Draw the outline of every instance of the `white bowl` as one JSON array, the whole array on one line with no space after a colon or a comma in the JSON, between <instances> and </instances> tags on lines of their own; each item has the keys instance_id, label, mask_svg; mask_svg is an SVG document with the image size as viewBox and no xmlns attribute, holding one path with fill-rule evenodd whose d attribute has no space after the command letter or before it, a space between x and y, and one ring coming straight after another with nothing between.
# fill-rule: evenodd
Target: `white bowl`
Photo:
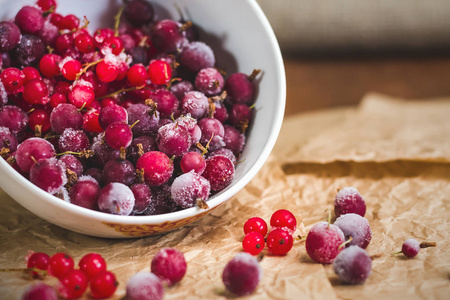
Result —
<instances>
[{"instance_id":1,"label":"white bowl","mask_svg":"<svg viewBox=\"0 0 450 300\"><path fill-rule=\"evenodd\" d=\"M250 181L260 169L268 157L275 143L283 120L286 92L286 87L283 61L275 35L263 12L254 0L225 0L221 1L189 0L152 0L158 19L165 17L180 19L176 6L180 8L186 19L190 20L202 29L201 39L210 45L216 53L217 65L231 73L237 71L250 74L254 68L262 69L255 106L256 112L242 157L243 162L237 165L235 177L229 186L208 200L209 209L205 210L195 207L167 214L147 216L119 216L87 209L71 204L49 194L40 189L18 173L2 159L0 159L0 187L25 208L47 221L67 229L92 236L115 238L140 237L169 231L197 220L230 199ZM122 0L89 0L65 1L59 0L57 11L62 14L72 13L80 17L85 15L90 20L89 29L93 31L103 25L110 25L105 20L111 21ZM34 0L1 0L0 20L12 19L23 5L33 5Z\"/></svg>"}]
</instances>

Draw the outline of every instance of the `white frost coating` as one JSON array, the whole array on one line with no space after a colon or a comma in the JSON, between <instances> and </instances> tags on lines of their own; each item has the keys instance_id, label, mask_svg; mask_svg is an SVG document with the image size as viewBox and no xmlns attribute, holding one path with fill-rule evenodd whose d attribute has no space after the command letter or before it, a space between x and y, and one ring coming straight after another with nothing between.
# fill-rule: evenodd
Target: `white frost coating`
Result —
<instances>
[{"instance_id":1,"label":"white frost coating","mask_svg":"<svg viewBox=\"0 0 450 300\"><path fill-rule=\"evenodd\" d=\"M336 199L342 199L348 196L354 197L352 196L356 195L360 194L359 193L357 189L353 187L345 187L341 189L337 192Z\"/></svg>"},{"instance_id":2,"label":"white frost coating","mask_svg":"<svg viewBox=\"0 0 450 300\"><path fill-rule=\"evenodd\" d=\"M152 273L143 273L138 273L131 277L127 283L126 291L127 299L134 300L159 300L163 299L164 293L164 289L162 281L159 277Z\"/></svg>"},{"instance_id":3,"label":"white frost coating","mask_svg":"<svg viewBox=\"0 0 450 300\"><path fill-rule=\"evenodd\" d=\"M5 88L4 85L0 79L0 103L1 105L5 105L6 104L8 100L8 96Z\"/></svg>"},{"instance_id":4,"label":"white frost coating","mask_svg":"<svg viewBox=\"0 0 450 300\"><path fill-rule=\"evenodd\" d=\"M226 148L220 148L210 153L209 157L219 156L223 156L227 158L231 161L233 165L235 164L237 160L236 157L230 149Z\"/></svg>"},{"instance_id":5,"label":"white frost coating","mask_svg":"<svg viewBox=\"0 0 450 300\"><path fill-rule=\"evenodd\" d=\"M124 63L128 66L131 62L131 56L126 54L122 52L118 55L116 55L112 53L112 49L108 47L102 47L101 52L104 56L104 62L113 65L117 67Z\"/></svg>"},{"instance_id":6,"label":"white frost coating","mask_svg":"<svg viewBox=\"0 0 450 300\"><path fill-rule=\"evenodd\" d=\"M66 62L67 63L69 61L73 60L75 59L70 56L66 56L59 64L60 71L62 69Z\"/></svg>"},{"instance_id":7,"label":"white frost coating","mask_svg":"<svg viewBox=\"0 0 450 300\"><path fill-rule=\"evenodd\" d=\"M351 235L352 239L349 245L356 245L362 248L366 248L370 242L372 237L371 229L368 221L366 218L354 213L347 213L349 214L344 214L337 218L334 225L340 228L346 237Z\"/></svg>"},{"instance_id":8,"label":"white frost coating","mask_svg":"<svg viewBox=\"0 0 450 300\"><path fill-rule=\"evenodd\" d=\"M367 252L359 247L353 245L343 250L338 254L333 262L333 270L343 282L351 284L361 284L368 278L371 273L371 259Z\"/></svg>"},{"instance_id":9,"label":"white frost coating","mask_svg":"<svg viewBox=\"0 0 450 300\"><path fill-rule=\"evenodd\" d=\"M0 126L0 134L6 135L10 135L11 133L12 132L8 129L10 128Z\"/></svg>"},{"instance_id":10,"label":"white frost coating","mask_svg":"<svg viewBox=\"0 0 450 300\"><path fill-rule=\"evenodd\" d=\"M208 99L202 92L196 91L190 91L185 94L181 101L182 114L186 114L190 113L192 117L196 119L200 119L208 113L209 108L209 104Z\"/></svg>"},{"instance_id":11,"label":"white frost coating","mask_svg":"<svg viewBox=\"0 0 450 300\"><path fill-rule=\"evenodd\" d=\"M60 137L58 141L61 146L63 146L63 148L67 148L69 146L67 143L67 141L69 141L73 140L76 136L78 132L79 131L72 128L66 128Z\"/></svg>"},{"instance_id":12,"label":"white frost coating","mask_svg":"<svg viewBox=\"0 0 450 300\"><path fill-rule=\"evenodd\" d=\"M172 184L171 189L171 195L174 202L185 208L191 207L195 205L197 199L207 200L209 196L210 192L210 184L208 180L191 170L190 172L182 174L176 178Z\"/></svg>"},{"instance_id":13,"label":"white frost coating","mask_svg":"<svg viewBox=\"0 0 450 300\"><path fill-rule=\"evenodd\" d=\"M234 263L248 265L246 266L251 266L256 267L259 272L258 271L258 276L259 280L261 280L263 271L257 259L257 258L246 252L239 252L234 256L232 260Z\"/></svg>"},{"instance_id":14,"label":"white frost coating","mask_svg":"<svg viewBox=\"0 0 450 300\"><path fill-rule=\"evenodd\" d=\"M69 194L66 188L64 187L62 187L58 193L58 194L62 196L62 199L66 202L70 203L71 202L70 199Z\"/></svg>"},{"instance_id":15,"label":"white frost coating","mask_svg":"<svg viewBox=\"0 0 450 300\"><path fill-rule=\"evenodd\" d=\"M98 183L96 179L89 175L83 175L79 177L78 178L78 182L85 181L93 182L94 183L98 185Z\"/></svg>"},{"instance_id":16,"label":"white frost coating","mask_svg":"<svg viewBox=\"0 0 450 300\"><path fill-rule=\"evenodd\" d=\"M80 79L76 81L76 85L75 86L86 86L92 88L93 88L93 86L91 82L81 79ZM72 89L74 86L71 86Z\"/></svg>"},{"instance_id":17,"label":"white frost coating","mask_svg":"<svg viewBox=\"0 0 450 300\"><path fill-rule=\"evenodd\" d=\"M420 244L417 240L410 238L412 239L407 239L404 243L404 245L406 245L412 248L417 252L421 251L420 250Z\"/></svg>"},{"instance_id":18,"label":"white frost coating","mask_svg":"<svg viewBox=\"0 0 450 300\"><path fill-rule=\"evenodd\" d=\"M100 193L98 200L98 205L101 211L119 215L129 215L132 211L135 204L135 198L133 193L129 187L121 183L113 182L103 188Z\"/></svg>"}]
</instances>

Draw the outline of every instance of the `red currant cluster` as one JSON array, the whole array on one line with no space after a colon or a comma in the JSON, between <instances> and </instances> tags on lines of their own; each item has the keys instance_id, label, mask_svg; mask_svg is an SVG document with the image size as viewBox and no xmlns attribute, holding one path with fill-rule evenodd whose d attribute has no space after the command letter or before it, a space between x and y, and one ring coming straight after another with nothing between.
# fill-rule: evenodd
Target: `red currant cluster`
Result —
<instances>
[{"instance_id":1,"label":"red currant cluster","mask_svg":"<svg viewBox=\"0 0 450 300\"><path fill-rule=\"evenodd\" d=\"M50 257L47 253L32 253L27 259L27 268L31 270L34 277L40 276L42 274L48 274L57 278L58 280L56 287L57 294L64 299L75 299L81 297L89 287L91 297L96 299L107 298L113 295L118 285L115 274L107 270L107 266L105 260L100 254L94 253L89 253L82 257L78 264L78 268L75 268L75 264L73 258L66 253L57 253ZM55 294L55 299L57 299L56 293L53 288L40 285L31 287L33 288L24 295L32 298L23 297L26 299L32 299L33 295L41 293Z\"/></svg>"},{"instance_id":2,"label":"red currant cluster","mask_svg":"<svg viewBox=\"0 0 450 300\"><path fill-rule=\"evenodd\" d=\"M32 271L32 276L36 278L44 274L48 274L55 277L59 280L56 288L40 282L29 286L21 299L26 300L42 299L51 300L57 300L59 296L65 299L74 299L79 298L83 295L89 286L90 291L89 296L95 299L103 299L111 297L116 290L118 283L114 274L107 270L106 262L100 254L94 253L90 253L82 257L78 264L79 268L75 270L73 257L65 253L59 253L55 254L51 257L45 253L32 253L27 258L27 269ZM156 253L151 262L151 272L140 272L131 277L127 283L126 289L127 299L132 300L152 299L157 300L163 298L165 286L172 286L182 280L187 270L187 265L183 253L173 248L162 248Z\"/></svg>"},{"instance_id":3,"label":"red currant cluster","mask_svg":"<svg viewBox=\"0 0 450 300\"><path fill-rule=\"evenodd\" d=\"M261 217L254 217L249 219L244 225L244 230L245 236L242 243L244 251L254 255L259 254L264 248L265 244L267 244L267 248L270 254L277 255L285 255L290 251L293 245L293 233L296 231L297 223L295 216L289 211L285 209L280 209L273 213L270 220L271 230L267 235L268 229L266 222Z\"/></svg>"},{"instance_id":4,"label":"red currant cluster","mask_svg":"<svg viewBox=\"0 0 450 300\"><path fill-rule=\"evenodd\" d=\"M259 70L250 75L235 73L228 76L216 67L215 53L210 46L199 40L198 28L189 21L155 20L154 8L148 0L127 0L115 17L115 28L100 28L92 34L87 27L89 22L70 14L64 16L58 13L56 0L38 0L35 6L24 6L17 13L13 21L0 22L0 154L18 171L40 188L69 202L87 208L118 215L146 215L167 213L197 205L204 208L210 195L222 190L231 183L235 173L235 164L245 145L247 128L253 117L253 105L256 93L255 78Z\"/></svg>"}]
</instances>

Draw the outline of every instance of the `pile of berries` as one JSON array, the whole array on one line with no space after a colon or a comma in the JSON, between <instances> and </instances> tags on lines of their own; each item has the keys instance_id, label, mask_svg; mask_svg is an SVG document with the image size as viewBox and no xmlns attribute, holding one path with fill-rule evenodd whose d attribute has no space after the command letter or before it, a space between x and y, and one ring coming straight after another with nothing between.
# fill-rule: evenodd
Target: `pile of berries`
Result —
<instances>
[{"instance_id":1,"label":"pile of berries","mask_svg":"<svg viewBox=\"0 0 450 300\"><path fill-rule=\"evenodd\" d=\"M269 233L267 224L261 217L253 217L246 221L244 225L244 230L245 236L242 243L244 251L253 255L258 255L264 248L267 245L268 252L273 255L285 255L290 251L293 245L293 235L297 227L297 222L295 217L289 210L281 209L273 213L270 220L271 229Z\"/></svg>"},{"instance_id":2,"label":"pile of berries","mask_svg":"<svg viewBox=\"0 0 450 300\"><path fill-rule=\"evenodd\" d=\"M98 299L107 298L113 295L116 290L118 283L114 274L107 270L107 266L105 260L100 254L94 253L89 253L82 257L78 264L78 268L75 268L75 264L73 259L68 253L57 253L50 257L49 254L38 252L30 255L27 262L27 268L31 270L34 277L38 277L43 274L48 274L57 278L58 282L55 288L41 282L37 284L30 285L24 294L23 300L36 299L58 299L58 295L65 299L75 299L81 297L89 287L89 294L91 298ZM39 298L40 295L48 295L44 298Z\"/></svg>"},{"instance_id":3,"label":"pile of berries","mask_svg":"<svg viewBox=\"0 0 450 300\"><path fill-rule=\"evenodd\" d=\"M90 253L84 256L79 262L78 269L74 269L74 261L71 256L65 253L57 253L51 257L44 253L32 253L27 259L27 268L32 271L33 277L41 277L44 273L56 277L59 281L54 287L42 282L35 283L29 286L22 296L22 300L32 300L36 299L57 300L58 296L65 299L77 299L84 295L89 285L89 297L95 299L105 299L110 297L115 293L118 283L114 274L107 270L106 263L102 256L96 253ZM163 299L165 286L172 286L180 281L186 273L187 265L183 253L173 248L162 248L156 253L151 262L151 272L141 272L134 275L128 280L126 288L127 300Z\"/></svg>"},{"instance_id":4,"label":"pile of berries","mask_svg":"<svg viewBox=\"0 0 450 300\"><path fill-rule=\"evenodd\" d=\"M346 187L339 190L334 201L334 210L337 218L334 223L326 222L320 222L312 226L307 236L305 243L306 250L311 259L319 263L326 264L333 264L333 268L335 272L344 283L353 284L360 284L364 282L371 273L371 259L365 250L372 238L372 234L368 220L364 217L366 210L366 205L364 200L356 188L350 187Z\"/></svg>"},{"instance_id":5,"label":"pile of berries","mask_svg":"<svg viewBox=\"0 0 450 300\"><path fill-rule=\"evenodd\" d=\"M155 20L154 8L148 1L140 0L125 1L115 18L115 28L99 28L92 35L88 29L88 20L70 14L64 16L58 13L56 0L38 0L35 6L24 6L17 13L13 21L0 22L0 154L19 172L40 188L71 203L87 208L113 214L126 215L145 215L166 213L195 206L207 207L206 202L211 195L227 187L234 177L236 163L246 143L246 130L252 120L256 86L253 80L260 71L256 70L251 74L235 73L228 75L216 68L215 54L211 47L198 39L198 28L189 21Z\"/></svg>"}]
</instances>

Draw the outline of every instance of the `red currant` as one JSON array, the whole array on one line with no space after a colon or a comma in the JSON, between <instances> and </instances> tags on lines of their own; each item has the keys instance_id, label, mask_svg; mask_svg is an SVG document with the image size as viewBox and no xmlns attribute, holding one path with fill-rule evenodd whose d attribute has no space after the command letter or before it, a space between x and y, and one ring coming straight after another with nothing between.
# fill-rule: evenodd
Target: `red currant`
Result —
<instances>
[{"instance_id":1,"label":"red currant","mask_svg":"<svg viewBox=\"0 0 450 300\"><path fill-rule=\"evenodd\" d=\"M39 63L39 69L44 76L48 78L50 78L56 76L60 73L59 64L61 60L61 56L54 54L45 54L41 59Z\"/></svg>"},{"instance_id":2,"label":"red currant","mask_svg":"<svg viewBox=\"0 0 450 300\"><path fill-rule=\"evenodd\" d=\"M50 20L51 24L55 25L58 29L62 30L62 22L63 16L57 13L52 13L50 16Z\"/></svg>"},{"instance_id":3,"label":"red currant","mask_svg":"<svg viewBox=\"0 0 450 300\"><path fill-rule=\"evenodd\" d=\"M101 46L105 40L113 36L114 36L114 30L113 30L110 28L101 28L103 29L99 29L94 33L94 37L93 35L97 47L101 47Z\"/></svg>"},{"instance_id":4,"label":"red currant","mask_svg":"<svg viewBox=\"0 0 450 300\"><path fill-rule=\"evenodd\" d=\"M74 39L72 34L68 33L64 34L62 34L57 37L55 41L55 47L57 52L61 54L63 54L63 53L74 45Z\"/></svg>"},{"instance_id":5,"label":"red currant","mask_svg":"<svg viewBox=\"0 0 450 300\"><path fill-rule=\"evenodd\" d=\"M63 26L63 29L73 30L77 29L80 23L80 22L79 18L72 14L68 14L70 15L66 15L61 21L61 25Z\"/></svg>"},{"instance_id":6,"label":"red currant","mask_svg":"<svg viewBox=\"0 0 450 300\"><path fill-rule=\"evenodd\" d=\"M113 64L103 61L102 61L96 65L96 74L99 80L103 82L111 82L115 80L119 74L119 70L118 67Z\"/></svg>"},{"instance_id":7,"label":"red currant","mask_svg":"<svg viewBox=\"0 0 450 300\"><path fill-rule=\"evenodd\" d=\"M77 60L73 59L72 60L66 61L62 67L61 70L62 74L67 80L71 80L72 81L76 79L78 73L81 71L82 67L81 62Z\"/></svg>"},{"instance_id":8,"label":"red currant","mask_svg":"<svg viewBox=\"0 0 450 300\"><path fill-rule=\"evenodd\" d=\"M289 211L285 209L280 209L273 213L272 218L271 216L270 224L272 227L289 229L291 232L291 234L295 231L297 224L295 216Z\"/></svg>"},{"instance_id":9,"label":"red currant","mask_svg":"<svg viewBox=\"0 0 450 300\"><path fill-rule=\"evenodd\" d=\"M132 86L141 86L145 84L148 78L148 76L146 68L141 64L136 64L131 67L130 68L127 73L127 78L129 82Z\"/></svg>"},{"instance_id":10,"label":"red currant","mask_svg":"<svg viewBox=\"0 0 450 300\"><path fill-rule=\"evenodd\" d=\"M88 33L84 33L77 35L74 41L75 45L76 48L82 53L87 53L93 51L95 48L95 42L93 37Z\"/></svg>"},{"instance_id":11,"label":"red currant","mask_svg":"<svg viewBox=\"0 0 450 300\"><path fill-rule=\"evenodd\" d=\"M36 68L29 66L27 66L22 70L25 76L25 81L23 82L26 82L32 79L40 79L42 78L40 73Z\"/></svg>"},{"instance_id":12,"label":"red currant","mask_svg":"<svg viewBox=\"0 0 450 300\"><path fill-rule=\"evenodd\" d=\"M104 259L100 254L94 253L90 253L86 255L80 260L79 264L80 270L84 271L88 277L90 279L91 279L96 275L101 272L106 271L106 263Z\"/></svg>"},{"instance_id":13,"label":"red currant","mask_svg":"<svg viewBox=\"0 0 450 300\"><path fill-rule=\"evenodd\" d=\"M287 231L280 228L276 228L269 233L267 237L267 246L270 253L276 255L284 255L288 253L291 249L293 245L293 238L291 234Z\"/></svg>"},{"instance_id":14,"label":"red currant","mask_svg":"<svg viewBox=\"0 0 450 300\"><path fill-rule=\"evenodd\" d=\"M54 11L55 10L57 6L56 0L38 0L36 3L44 12L50 10L52 7Z\"/></svg>"},{"instance_id":15,"label":"red currant","mask_svg":"<svg viewBox=\"0 0 450 300\"><path fill-rule=\"evenodd\" d=\"M67 103L67 98L64 94L60 93L54 93L50 98L50 105L54 108L58 106L59 104L63 103Z\"/></svg>"},{"instance_id":16,"label":"red currant","mask_svg":"<svg viewBox=\"0 0 450 300\"><path fill-rule=\"evenodd\" d=\"M253 231L259 232L260 234L264 236L266 235L268 230L266 222L261 218L259 217L253 217L249 219L248 219L244 225L244 233L247 234Z\"/></svg>"},{"instance_id":17,"label":"red currant","mask_svg":"<svg viewBox=\"0 0 450 300\"><path fill-rule=\"evenodd\" d=\"M93 109L83 115L83 129L90 132L96 132L98 133L103 132L103 128L99 125L99 120L98 122L99 116L99 111L95 109Z\"/></svg>"},{"instance_id":18,"label":"red currant","mask_svg":"<svg viewBox=\"0 0 450 300\"><path fill-rule=\"evenodd\" d=\"M49 261L48 270L49 274L60 279L61 278L68 273L74 269L74 263L73 258L69 255L65 253L56 253L51 257Z\"/></svg>"},{"instance_id":19,"label":"red currant","mask_svg":"<svg viewBox=\"0 0 450 300\"><path fill-rule=\"evenodd\" d=\"M7 68L3 70L0 74L0 79L4 86L6 91L10 93L12 93L20 90L23 86L25 82L25 76L24 72L16 68L10 67L12 68Z\"/></svg>"},{"instance_id":20,"label":"red currant","mask_svg":"<svg viewBox=\"0 0 450 300\"><path fill-rule=\"evenodd\" d=\"M118 55L122 52L124 48L123 41L118 37L113 36L108 38L104 41L103 46L104 47L110 48L112 52L114 55Z\"/></svg>"},{"instance_id":21,"label":"red currant","mask_svg":"<svg viewBox=\"0 0 450 300\"><path fill-rule=\"evenodd\" d=\"M256 231L252 231L252 232L247 233L243 240L242 244L244 251L253 255L256 255L260 253L264 248L265 243L264 238L264 236L260 233Z\"/></svg>"},{"instance_id":22,"label":"red currant","mask_svg":"<svg viewBox=\"0 0 450 300\"><path fill-rule=\"evenodd\" d=\"M172 70L169 64L166 62L162 60L153 60L149 65L148 70L148 74L150 79L152 83L159 85L161 85L165 84L169 82L172 76Z\"/></svg>"},{"instance_id":23,"label":"red currant","mask_svg":"<svg viewBox=\"0 0 450 300\"><path fill-rule=\"evenodd\" d=\"M59 283L57 287L59 295L66 299L75 299L81 297L87 289L89 281L87 275L83 271L79 270L72 270L61 277Z\"/></svg>"},{"instance_id":24,"label":"red currant","mask_svg":"<svg viewBox=\"0 0 450 300\"><path fill-rule=\"evenodd\" d=\"M85 107L89 107L93 101L94 101L95 97L94 89L91 87L87 85L76 85L69 94L68 96L69 102L76 106L77 108L81 108L84 104Z\"/></svg>"},{"instance_id":25,"label":"red currant","mask_svg":"<svg viewBox=\"0 0 450 300\"><path fill-rule=\"evenodd\" d=\"M34 110L34 111L30 113L29 118L29 124L28 122L29 127L32 131L36 131L36 126L39 125L41 126L41 132L46 132L51 128L50 119L50 114L47 110L40 108L38 108Z\"/></svg>"},{"instance_id":26,"label":"red currant","mask_svg":"<svg viewBox=\"0 0 450 300\"><path fill-rule=\"evenodd\" d=\"M69 82L65 81L58 81L55 86L54 88L54 92L56 93L60 93L65 95L66 96L70 93L72 86Z\"/></svg>"},{"instance_id":27,"label":"red currant","mask_svg":"<svg viewBox=\"0 0 450 300\"><path fill-rule=\"evenodd\" d=\"M50 99L48 96L48 90L47 86L43 80L35 79L31 79L33 80L28 81L24 84L23 97L26 101L32 104L44 104L48 103Z\"/></svg>"},{"instance_id":28,"label":"red currant","mask_svg":"<svg viewBox=\"0 0 450 300\"><path fill-rule=\"evenodd\" d=\"M112 272L108 271L102 271L94 276L90 281L90 289L92 298L98 299L99 298L107 298L111 297L114 293L118 285L118 281L117 281L115 276Z\"/></svg>"},{"instance_id":29,"label":"red currant","mask_svg":"<svg viewBox=\"0 0 450 300\"><path fill-rule=\"evenodd\" d=\"M33 253L28 259L27 264L27 268L34 268L40 270L46 271L48 269L49 259L50 261L50 256L45 253L41 253L37 252L38 253ZM33 271L32 276L34 277L38 277L38 273Z\"/></svg>"},{"instance_id":30,"label":"red currant","mask_svg":"<svg viewBox=\"0 0 450 300\"><path fill-rule=\"evenodd\" d=\"M107 97L107 98L102 99L100 102L101 107L103 108L107 106L117 104L117 100L116 99L111 97Z\"/></svg>"}]
</instances>

